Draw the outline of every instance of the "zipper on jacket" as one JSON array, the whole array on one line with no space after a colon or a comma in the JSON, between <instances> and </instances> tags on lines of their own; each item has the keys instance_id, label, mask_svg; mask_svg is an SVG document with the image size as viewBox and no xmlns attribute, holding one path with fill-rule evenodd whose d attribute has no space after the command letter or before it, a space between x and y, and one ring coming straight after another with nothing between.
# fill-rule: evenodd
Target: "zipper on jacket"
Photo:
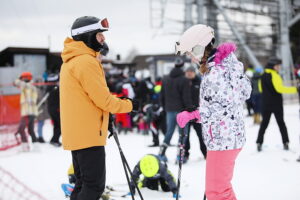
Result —
<instances>
[{"instance_id":1,"label":"zipper on jacket","mask_svg":"<svg viewBox=\"0 0 300 200\"><path fill-rule=\"evenodd\" d=\"M101 119L102 125L103 123L103 116L102 114ZM100 129L100 136L102 136L101 126Z\"/></svg>"},{"instance_id":2,"label":"zipper on jacket","mask_svg":"<svg viewBox=\"0 0 300 200\"><path fill-rule=\"evenodd\" d=\"M212 129L212 125L210 123L209 132L210 135L212 141L213 140Z\"/></svg>"}]
</instances>

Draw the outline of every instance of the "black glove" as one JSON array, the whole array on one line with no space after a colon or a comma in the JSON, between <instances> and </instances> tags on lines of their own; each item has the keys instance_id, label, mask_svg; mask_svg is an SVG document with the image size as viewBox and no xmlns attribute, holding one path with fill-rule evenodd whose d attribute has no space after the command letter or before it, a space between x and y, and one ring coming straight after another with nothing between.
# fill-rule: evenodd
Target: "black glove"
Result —
<instances>
[{"instance_id":1,"label":"black glove","mask_svg":"<svg viewBox=\"0 0 300 200\"><path fill-rule=\"evenodd\" d=\"M136 99L131 99L127 97L118 97L121 99L126 99L131 101L132 103L132 108L133 106L132 112L138 112L139 110L139 101L135 100Z\"/></svg>"},{"instance_id":2,"label":"black glove","mask_svg":"<svg viewBox=\"0 0 300 200\"><path fill-rule=\"evenodd\" d=\"M109 114L109 117L108 130L110 133L108 137L109 139L112 135L113 137L114 131L113 127L114 119L114 118L112 114Z\"/></svg>"},{"instance_id":3,"label":"black glove","mask_svg":"<svg viewBox=\"0 0 300 200\"><path fill-rule=\"evenodd\" d=\"M182 111L192 112L198 109L197 108L197 107L193 105L192 105L190 106L189 106L183 109Z\"/></svg>"}]
</instances>

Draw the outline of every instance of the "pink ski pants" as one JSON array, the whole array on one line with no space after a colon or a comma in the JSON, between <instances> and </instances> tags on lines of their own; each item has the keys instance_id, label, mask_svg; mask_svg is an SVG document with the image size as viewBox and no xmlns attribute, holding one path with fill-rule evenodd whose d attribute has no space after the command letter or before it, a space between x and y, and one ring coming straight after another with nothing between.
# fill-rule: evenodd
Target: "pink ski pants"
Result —
<instances>
[{"instance_id":1,"label":"pink ski pants","mask_svg":"<svg viewBox=\"0 0 300 200\"><path fill-rule=\"evenodd\" d=\"M208 151L206 161L206 196L208 200L236 200L236 199L231 183L232 178L234 169L235 161L241 149L234 149L236 150L214 151Z\"/></svg>"}]
</instances>

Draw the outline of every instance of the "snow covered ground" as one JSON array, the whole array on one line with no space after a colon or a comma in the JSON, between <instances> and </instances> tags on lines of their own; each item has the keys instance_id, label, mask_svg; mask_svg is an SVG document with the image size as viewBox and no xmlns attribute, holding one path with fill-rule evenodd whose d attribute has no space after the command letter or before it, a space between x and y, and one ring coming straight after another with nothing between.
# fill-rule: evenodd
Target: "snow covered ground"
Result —
<instances>
[{"instance_id":1,"label":"snow covered ground","mask_svg":"<svg viewBox=\"0 0 300 200\"><path fill-rule=\"evenodd\" d=\"M233 183L238 199L243 200L300 200L300 164L296 160L300 153L299 137L300 133L299 112L299 105L287 105L285 108L285 118L288 129L291 142L290 145L290 151L283 151L278 127L273 116L267 131L263 148L263 152L257 153L255 142L259 126L253 126L252 118L246 118L247 142L237 161L235 174ZM15 153L12 151L0 152L0 166L12 173L20 180L34 190L37 191L50 200L64 200L64 195L60 188L61 183L67 183L67 170L71 162L71 153L60 148L53 147L48 144L40 144L37 151L26 153ZM192 132L191 137L192 150L190 160L187 164L183 166L182 179L182 189L181 187L182 200L189 200L194 199L203 200L204 184L205 161L200 152L196 134ZM151 136L144 136L132 133L127 135L120 135L120 141L126 156L132 169L141 157L148 153L158 153L158 148L148 148L147 145L151 144ZM106 148L107 162L107 184L126 192L127 190L126 181L118 150L113 139L110 139ZM142 192L146 200L151 199L170 199L171 193L154 192L143 188ZM166 153L169 158L169 167L176 177L178 168L175 164L176 148L171 146ZM51 123L47 122L44 130L47 141L51 137L52 131ZM171 143L176 143L178 136L176 132Z\"/></svg>"}]
</instances>

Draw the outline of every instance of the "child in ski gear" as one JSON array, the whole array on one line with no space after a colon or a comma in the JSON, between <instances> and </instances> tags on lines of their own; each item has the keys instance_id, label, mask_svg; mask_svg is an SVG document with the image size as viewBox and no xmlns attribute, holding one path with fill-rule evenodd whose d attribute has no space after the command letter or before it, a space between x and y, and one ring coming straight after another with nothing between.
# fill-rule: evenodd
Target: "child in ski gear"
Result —
<instances>
[{"instance_id":1,"label":"child in ski gear","mask_svg":"<svg viewBox=\"0 0 300 200\"><path fill-rule=\"evenodd\" d=\"M274 114L281 133L283 145L285 150L289 150L289 139L287 129L284 120L283 101L282 94L286 93L287 94L293 94L297 93L297 87L287 87L283 85L283 81L279 74L281 67L281 60L275 58L271 58L268 63L259 83L259 89L262 93L262 116L263 120L262 120L258 135L257 142L256 140L257 146L257 150L261 152L265 132L268 126L270 118L272 113Z\"/></svg>"},{"instance_id":2,"label":"child in ski gear","mask_svg":"<svg viewBox=\"0 0 300 200\"><path fill-rule=\"evenodd\" d=\"M23 72L19 78L20 79L18 79L14 81L14 85L19 88L20 88L21 92L20 96L21 112L21 118L17 133L16 134L16 135L20 133L24 152L25 151L29 151L29 147L26 143L28 142L27 137L25 131L26 126L31 137L33 143L37 142L37 140L34 129L34 122L35 118L38 114L37 101L38 96L37 89L33 84L32 79L32 74L29 72Z\"/></svg>"},{"instance_id":3,"label":"child in ski gear","mask_svg":"<svg viewBox=\"0 0 300 200\"><path fill-rule=\"evenodd\" d=\"M213 46L214 42L214 30L208 26L199 24L191 27L181 36L180 41L176 43L176 54L188 54L196 64L200 65L200 71L203 75L202 82L200 88L200 105L199 110L201 118L202 128L202 132L207 149L206 168L206 187L205 194L209 200L236 200L234 192L232 188L231 181L233 174L235 160L245 143L245 132L243 110L243 105L246 99L250 98L251 90L251 86L250 82L244 73L244 68L242 63L238 61L234 53L236 46L232 43L227 43L221 44L216 50ZM179 119L188 113L184 112L179 114ZM190 115L194 115L193 111Z\"/></svg>"},{"instance_id":4,"label":"child in ski gear","mask_svg":"<svg viewBox=\"0 0 300 200\"><path fill-rule=\"evenodd\" d=\"M176 116L179 112L188 107L192 105L191 99L191 95L189 81L184 75L184 71L182 69L184 65L184 62L182 58L178 57L175 61L175 67L171 71L169 75L163 78L162 88L161 93L161 104L166 112L166 121L167 129L165 137L162 146L160 147L159 156L167 162L167 158L165 154L167 149L169 145L176 127ZM181 129L179 129L179 134L183 134Z\"/></svg>"},{"instance_id":5,"label":"child in ski gear","mask_svg":"<svg viewBox=\"0 0 300 200\"><path fill-rule=\"evenodd\" d=\"M194 122L190 122L188 126L187 136L184 142L184 158L183 162L185 163L188 161L190 153L189 154L190 146L190 133L191 127L193 127L197 135L199 141L200 147L200 149L204 157L205 158L206 158L207 150L203 140L201 123ZM199 76L196 74L196 70L195 67L191 66L185 70L185 75L189 80L190 81L191 93L192 102L195 107L199 107L199 96L201 80Z\"/></svg>"},{"instance_id":6,"label":"child in ski gear","mask_svg":"<svg viewBox=\"0 0 300 200\"><path fill-rule=\"evenodd\" d=\"M73 200L77 199L84 200L98 200L103 192L105 187L105 177L106 173L105 162L105 148L107 136L109 113L123 113L130 112L133 108L131 100L118 98L111 94L106 83L104 70L98 58L105 39L103 32L108 30L108 21L106 18L102 19L90 16L85 16L76 19L71 28L72 38L67 38L64 43L64 49L62 53L63 62L60 73L60 106L62 137L63 146L65 150L71 150L76 180L75 187L70 199Z\"/></svg>"},{"instance_id":7,"label":"child in ski gear","mask_svg":"<svg viewBox=\"0 0 300 200\"><path fill-rule=\"evenodd\" d=\"M133 180L131 180L131 182L130 186L132 189L133 193L135 193L135 187L133 181L139 186L137 187L146 187L152 190L159 190L159 184L164 192L171 192L176 195L177 191L177 187L173 176L169 170L165 162L161 160L160 159L159 157L151 154L148 154L143 157L137 164L134 168L133 173ZM140 175L144 175L142 179L140 179Z\"/></svg>"}]
</instances>

